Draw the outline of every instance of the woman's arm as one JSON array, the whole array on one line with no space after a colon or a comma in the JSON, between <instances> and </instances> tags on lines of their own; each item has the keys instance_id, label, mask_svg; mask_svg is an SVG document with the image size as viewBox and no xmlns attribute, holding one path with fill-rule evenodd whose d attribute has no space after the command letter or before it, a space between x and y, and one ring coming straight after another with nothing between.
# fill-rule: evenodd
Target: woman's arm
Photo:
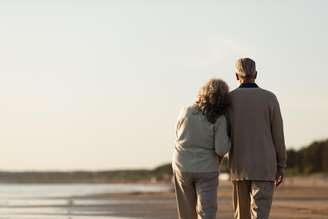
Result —
<instances>
[{"instance_id":1,"label":"woman's arm","mask_svg":"<svg viewBox=\"0 0 328 219\"><path fill-rule=\"evenodd\" d=\"M228 136L227 121L225 117L226 116L223 116L219 117L215 125L215 137L214 141L215 147L215 152L220 156L218 157L222 157L229 151L231 147L231 142L229 137Z\"/></svg>"},{"instance_id":2,"label":"woman's arm","mask_svg":"<svg viewBox=\"0 0 328 219\"><path fill-rule=\"evenodd\" d=\"M178 116L175 129L176 136L178 139L178 133L179 129L181 126L181 125L183 122L186 112L186 108L185 107L181 109Z\"/></svg>"}]
</instances>

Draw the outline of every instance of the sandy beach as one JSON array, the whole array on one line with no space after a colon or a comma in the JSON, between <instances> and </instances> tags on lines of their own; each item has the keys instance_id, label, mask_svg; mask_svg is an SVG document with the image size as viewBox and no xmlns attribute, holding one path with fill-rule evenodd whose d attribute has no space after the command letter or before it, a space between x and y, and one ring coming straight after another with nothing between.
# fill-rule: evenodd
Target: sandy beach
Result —
<instances>
[{"instance_id":1,"label":"sandy beach","mask_svg":"<svg viewBox=\"0 0 328 219\"><path fill-rule=\"evenodd\" d=\"M103 212L103 215L111 216L119 218L124 217L130 218L159 219L173 219L177 218L176 213L176 206L174 192L160 192L158 193L141 193L119 194L101 194L83 197L75 197L76 200L83 199L94 199L107 201L107 204L90 207L84 206L75 206L76 210L86 208L88 208L88 212L92 215L92 213ZM276 191L270 218L275 219L323 219L328 218L328 187L320 185L308 185L304 186L286 183L285 185ZM232 219L231 185L228 181L220 184L220 188L218 198L218 214L217 218L226 219Z\"/></svg>"},{"instance_id":2,"label":"sandy beach","mask_svg":"<svg viewBox=\"0 0 328 219\"><path fill-rule=\"evenodd\" d=\"M177 219L177 213L175 195L170 184L148 183L135 183L131 184L78 184L68 185L64 184L54 185L0 185L0 218L13 219L128 219L136 218L145 219ZM324 177L308 177L304 178L288 178L283 186L276 191L270 218L275 219L328 219L328 192L327 179ZM217 218L224 219L232 219L232 204L231 197L232 189L230 181L220 181L218 197L218 213Z\"/></svg>"}]
</instances>

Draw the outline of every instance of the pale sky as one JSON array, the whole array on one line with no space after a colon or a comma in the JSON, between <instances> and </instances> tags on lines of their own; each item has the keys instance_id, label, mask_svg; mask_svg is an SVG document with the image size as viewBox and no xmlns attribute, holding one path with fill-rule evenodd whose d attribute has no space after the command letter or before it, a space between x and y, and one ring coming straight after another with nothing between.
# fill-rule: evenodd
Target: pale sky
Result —
<instances>
[{"instance_id":1,"label":"pale sky","mask_svg":"<svg viewBox=\"0 0 328 219\"><path fill-rule=\"evenodd\" d=\"M280 100L284 121L287 148L299 148L317 140L328 138L328 60L328 26L327 1L284 1L228 1L112 0L48 1L0 0L0 170L95 170L131 168L151 168L170 161L174 145L174 127L179 108L192 103L200 86L211 77L218 77L226 80L232 90L237 87L233 66L236 58L248 56L257 61L259 86L274 91Z\"/></svg>"}]
</instances>

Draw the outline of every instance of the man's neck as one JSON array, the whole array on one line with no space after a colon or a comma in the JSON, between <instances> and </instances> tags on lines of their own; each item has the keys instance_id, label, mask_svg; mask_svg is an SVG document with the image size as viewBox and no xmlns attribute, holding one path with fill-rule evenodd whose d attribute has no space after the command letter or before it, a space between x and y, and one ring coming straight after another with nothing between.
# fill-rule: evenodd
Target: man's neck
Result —
<instances>
[{"instance_id":1,"label":"man's neck","mask_svg":"<svg viewBox=\"0 0 328 219\"><path fill-rule=\"evenodd\" d=\"M255 80L240 80L240 84L254 84L255 82Z\"/></svg>"}]
</instances>

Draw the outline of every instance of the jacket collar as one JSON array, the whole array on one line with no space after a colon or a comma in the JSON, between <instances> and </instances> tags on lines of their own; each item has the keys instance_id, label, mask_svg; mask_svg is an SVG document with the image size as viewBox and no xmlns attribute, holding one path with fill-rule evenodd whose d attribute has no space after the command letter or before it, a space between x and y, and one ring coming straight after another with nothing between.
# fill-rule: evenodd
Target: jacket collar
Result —
<instances>
[{"instance_id":1,"label":"jacket collar","mask_svg":"<svg viewBox=\"0 0 328 219\"><path fill-rule=\"evenodd\" d=\"M258 88L258 85L255 83L243 83L238 87L241 88Z\"/></svg>"}]
</instances>

